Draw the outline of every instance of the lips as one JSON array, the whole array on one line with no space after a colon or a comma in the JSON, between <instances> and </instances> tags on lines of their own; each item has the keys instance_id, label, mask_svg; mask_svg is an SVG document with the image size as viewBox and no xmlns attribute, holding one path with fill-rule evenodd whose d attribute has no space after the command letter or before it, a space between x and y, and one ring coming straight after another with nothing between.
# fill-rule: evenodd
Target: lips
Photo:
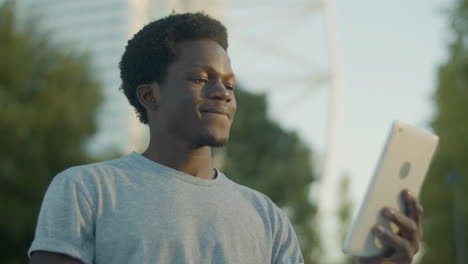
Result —
<instances>
[{"instance_id":1,"label":"lips","mask_svg":"<svg viewBox=\"0 0 468 264\"><path fill-rule=\"evenodd\" d=\"M200 111L203 113L211 113L224 115L228 116L229 115L220 111Z\"/></svg>"},{"instance_id":2,"label":"lips","mask_svg":"<svg viewBox=\"0 0 468 264\"><path fill-rule=\"evenodd\" d=\"M229 117L229 113L226 109L220 108L208 108L210 109L204 109L199 111L202 113L211 113L225 115L228 117Z\"/></svg>"}]
</instances>

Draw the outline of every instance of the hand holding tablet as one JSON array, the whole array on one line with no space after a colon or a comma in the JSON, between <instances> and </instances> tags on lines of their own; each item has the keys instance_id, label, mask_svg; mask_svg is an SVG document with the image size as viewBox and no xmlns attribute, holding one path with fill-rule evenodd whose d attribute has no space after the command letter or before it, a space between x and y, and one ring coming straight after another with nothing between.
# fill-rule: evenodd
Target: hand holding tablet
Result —
<instances>
[{"instance_id":1,"label":"hand holding tablet","mask_svg":"<svg viewBox=\"0 0 468 264\"><path fill-rule=\"evenodd\" d=\"M405 214L389 207L382 208L382 215L395 226L398 230L395 234L392 230L386 230L383 226L379 225L374 226L372 230L377 239L383 242L380 242L388 247L381 256L373 257L357 257L358 263L363 264L401 263L408 264L412 263L413 258L419 250L420 245L420 241L422 237L422 207L414 196L413 196L406 190L402 191L402 198L409 209Z\"/></svg>"}]
</instances>

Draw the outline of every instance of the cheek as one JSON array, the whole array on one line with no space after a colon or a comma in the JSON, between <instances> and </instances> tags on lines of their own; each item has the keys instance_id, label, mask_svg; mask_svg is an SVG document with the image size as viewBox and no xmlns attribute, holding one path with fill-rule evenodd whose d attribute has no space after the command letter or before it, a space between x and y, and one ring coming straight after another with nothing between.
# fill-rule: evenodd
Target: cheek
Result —
<instances>
[{"instance_id":1,"label":"cheek","mask_svg":"<svg viewBox=\"0 0 468 264\"><path fill-rule=\"evenodd\" d=\"M235 113L237 109L237 102L235 96L233 96L231 104L232 102L233 105L233 109Z\"/></svg>"},{"instance_id":2,"label":"cheek","mask_svg":"<svg viewBox=\"0 0 468 264\"><path fill-rule=\"evenodd\" d=\"M231 104L232 102L232 113L233 111L232 115L233 119L235 115L237 110L237 103L235 97L233 97Z\"/></svg>"},{"instance_id":3,"label":"cheek","mask_svg":"<svg viewBox=\"0 0 468 264\"><path fill-rule=\"evenodd\" d=\"M199 96L195 90L194 89L190 89L190 87L185 87L183 88L175 89L169 94L168 95L168 107L175 111L183 109L188 108L197 104L199 100Z\"/></svg>"},{"instance_id":4,"label":"cheek","mask_svg":"<svg viewBox=\"0 0 468 264\"><path fill-rule=\"evenodd\" d=\"M177 121L189 122L200 119L200 114L198 111L199 97L192 93L187 92L178 96L177 100L174 100L172 105L170 106L173 114L174 114L174 118L179 119Z\"/></svg>"}]
</instances>

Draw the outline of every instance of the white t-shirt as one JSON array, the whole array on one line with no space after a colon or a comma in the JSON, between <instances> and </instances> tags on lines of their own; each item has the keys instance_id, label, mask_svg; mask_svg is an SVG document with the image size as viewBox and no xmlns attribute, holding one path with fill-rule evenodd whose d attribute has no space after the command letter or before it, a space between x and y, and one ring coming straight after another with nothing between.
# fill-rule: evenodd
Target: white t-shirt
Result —
<instances>
[{"instance_id":1,"label":"white t-shirt","mask_svg":"<svg viewBox=\"0 0 468 264\"><path fill-rule=\"evenodd\" d=\"M235 183L218 171L215 179L208 180L195 177L159 164L133 152L132 154L113 160L75 167L66 170L55 177L47 190L40 213L34 241L28 253L39 250L61 253L74 257L85 263L107 264L186 263L241 263L245 264L276 263L304 263L295 233L285 213L263 194Z\"/></svg>"}]
</instances>

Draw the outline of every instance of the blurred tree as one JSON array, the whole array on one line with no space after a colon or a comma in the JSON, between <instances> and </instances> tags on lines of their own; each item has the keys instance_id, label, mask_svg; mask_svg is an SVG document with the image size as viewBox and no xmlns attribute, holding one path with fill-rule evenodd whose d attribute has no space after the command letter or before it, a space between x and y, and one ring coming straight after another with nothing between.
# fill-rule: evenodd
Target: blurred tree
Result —
<instances>
[{"instance_id":1,"label":"blurred tree","mask_svg":"<svg viewBox=\"0 0 468 264\"><path fill-rule=\"evenodd\" d=\"M436 109L435 116L431 123L434 130L440 137L440 145L421 195L421 200L425 209L424 216L424 231L425 253L421 262L425 264L438 263L468 263L467 259L456 259L462 257L462 251L466 255L468 251L467 244L463 245L462 240L468 238L466 222L455 225L455 211L459 215L458 220L466 219L468 207L467 200L457 202L453 194L464 192L468 189L468 55L468 0L457 0L449 13L451 21L451 27L453 34L453 39L449 46L449 58L438 70L438 82L434 97ZM456 173L461 176L456 183L449 184L448 175L451 173ZM458 235L459 243L455 243Z\"/></svg>"},{"instance_id":2,"label":"blurred tree","mask_svg":"<svg viewBox=\"0 0 468 264\"><path fill-rule=\"evenodd\" d=\"M338 217L340 225L339 232L340 230L340 244L344 240L348 230L350 223L351 219L351 214L353 209L352 200L350 194L350 177L347 173L341 177L339 184L339 196L338 213ZM351 264L356 262L352 258L348 256L344 256L343 264Z\"/></svg>"},{"instance_id":3,"label":"blurred tree","mask_svg":"<svg viewBox=\"0 0 468 264\"><path fill-rule=\"evenodd\" d=\"M43 32L34 24L38 21L20 22L16 13L13 1L7 1L0 5L0 129L0 238L0 264L28 263L26 254L32 240L38 212L46 187L53 176L60 171L73 165L89 162L84 146L84 141L96 131L94 114L101 101L100 84L92 74L88 57L77 53L51 42L50 35Z\"/></svg>"},{"instance_id":4,"label":"blurred tree","mask_svg":"<svg viewBox=\"0 0 468 264\"><path fill-rule=\"evenodd\" d=\"M311 152L295 133L285 131L277 124L267 118L267 109L265 96L252 94L237 88L236 95L238 103L238 110L233 125L229 144L221 150L224 154L224 169L227 175L235 181L264 193L288 213L300 241L303 253L307 263L320 263L320 260L312 260L312 256L316 256L320 250L319 238L314 226L315 207L309 202L309 190L314 178L311 165Z\"/></svg>"}]
</instances>

